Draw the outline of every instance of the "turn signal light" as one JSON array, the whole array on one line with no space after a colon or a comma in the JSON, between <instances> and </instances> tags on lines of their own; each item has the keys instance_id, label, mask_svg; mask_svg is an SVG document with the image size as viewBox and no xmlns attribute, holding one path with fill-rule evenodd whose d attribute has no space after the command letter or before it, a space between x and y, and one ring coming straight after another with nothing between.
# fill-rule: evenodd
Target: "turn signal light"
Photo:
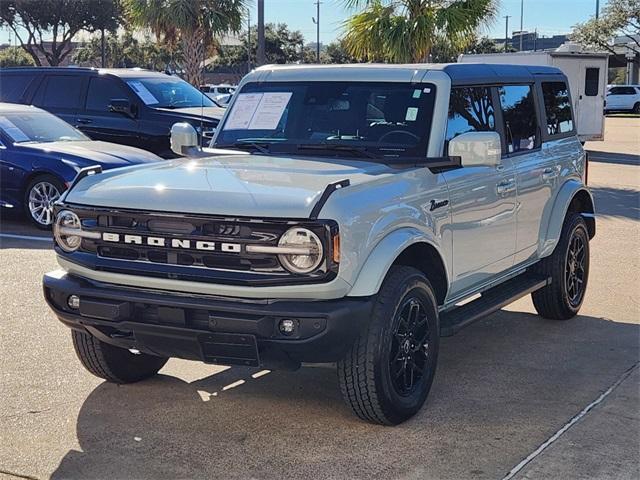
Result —
<instances>
[{"instance_id":1,"label":"turn signal light","mask_svg":"<svg viewBox=\"0 0 640 480\"><path fill-rule=\"evenodd\" d=\"M333 254L332 256L333 260L336 264L340 262L340 238L339 234L335 234L332 239Z\"/></svg>"}]
</instances>

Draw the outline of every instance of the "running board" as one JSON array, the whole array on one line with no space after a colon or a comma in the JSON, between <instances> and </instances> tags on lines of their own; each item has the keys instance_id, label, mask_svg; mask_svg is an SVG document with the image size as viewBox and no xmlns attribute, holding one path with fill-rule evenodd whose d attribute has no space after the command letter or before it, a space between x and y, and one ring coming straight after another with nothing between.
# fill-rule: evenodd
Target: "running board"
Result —
<instances>
[{"instance_id":1,"label":"running board","mask_svg":"<svg viewBox=\"0 0 640 480\"><path fill-rule=\"evenodd\" d=\"M463 328L480 319L496 311L526 295L550 284L552 279L530 273L524 273L485 291L481 294L480 298L440 314L440 334L444 337L453 335Z\"/></svg>"}]
</instances>

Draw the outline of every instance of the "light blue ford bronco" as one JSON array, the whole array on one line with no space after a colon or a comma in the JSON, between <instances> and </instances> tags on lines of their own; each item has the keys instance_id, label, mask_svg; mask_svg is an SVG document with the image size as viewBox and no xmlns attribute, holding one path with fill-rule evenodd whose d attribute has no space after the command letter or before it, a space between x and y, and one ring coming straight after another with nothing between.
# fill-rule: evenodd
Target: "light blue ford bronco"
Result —
<instances>
[{"instance_id":1,"label":"light blue ford bronco","mask_svg":"<svg viewBox=\"0 0 640 480\"><path fill-rule=\"evenodd\" d=\"M428 395L436 369L439 339L529 293L539 315L563 321L576 315L585 296L589 270L589 241L595 234L594 202L586 184L587 158L578 139L567 80L557 68L474 64L431 65L366 65L342 66L265 66L244 77L208 149L197 149L197 134L190 125L176 124L172 131L172 149L186 158L110 171L83 170L57 205L54 232L60 270L44 275L44 296L62 322L72 328L73 343L82 364L95 375L116 383L136 382L156 374L170 357L273 369L295 369L303 362L336 362L340 387L347 403L360 418L374 423L397 424L417 413Z\"/></svg>"}]
</instances>

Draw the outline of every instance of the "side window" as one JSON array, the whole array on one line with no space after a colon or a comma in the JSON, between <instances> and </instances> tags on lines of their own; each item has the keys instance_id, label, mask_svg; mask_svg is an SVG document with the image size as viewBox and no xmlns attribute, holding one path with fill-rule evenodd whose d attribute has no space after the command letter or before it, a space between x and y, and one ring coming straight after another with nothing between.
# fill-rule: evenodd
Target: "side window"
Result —
<instances>
[{"instance_id":1,"label":"side window","mask_svg":"<svg viewBox=\"0 0 640 480\"><path fill-rule=\"evenodd\" d=\"M33 78L31 75L0 75L0 100L4 102L14 103L18 103Z\"/></svg>"},{"instance_id":2,"label":"side window","mask_svg":"<svg viewBox=\"0 0 640 480\"><path fill-rule=\"evenodd\" d=\"M498 87L504 121L504 128L506 137L505 142L507 149L507 153L513 153L526 150L530 150L536 147L538 143L538 127L532 87L528 85L513 85Z\"/></svg>"},{"instance_id":3,"label":"side window","mask_svg":"<svg viewBox=\"0 0 640 480\"><path fill-rule=\"evenodd\" d=\"M94 77L90 79L87 95L85 109L89 110L105 112L109 111L108 107L112 99L127 99L129 98L123 86L118 83L118 81L111 78L103 77Z\"/></svg>"},{"instance_id":4,"label":"side window","mask_svg":"<svg viewBox=\"0 0 640 480\"><path fill-rule=\"evenodd\" d=\"M624 94L624 88L620 87L614 87L610 89L608 93L611 95L619 95Z\"/></svg>"},{"instance_id":5,"label":"side window","mask_svg":"<svg viewBox=\"0 0 640 480\"><path fill-rule=\"evenodd\" d=\"M476 131L491 131L495 130L495 114L490 89L485 87L465 87L461 88L453 88L451 92L447 125L446 142L457 136L464 133Z\"/></svg>"},{"instance_id":6,"label":"side window","mask_svg":"<svg viewBox=\"0 0 640 480\"><path fill-rule=\"evenodd\" d=\"M587 68L585 75L585 86L584 90L586 96L597 96L599 92L599 68Z\"/></svg>"},{"instance_id":7,"label":"side window","mask_svg":"<svg viewBox=\"0 0 640 480\"><path fill-rule=\"evenodd\" d=\"M565 82L542 82L542 89L546 115L547 131L549 135L554 135L573 131L573 122L568 89Z\"/></svg>"},{"instance_id":8,"label":"side window","mask_svg":"<svg viewBox=\"0 0 640 480\"><path fill-rule=\"evenodd\" d=\"M80 97L82 82L82 77L78 76L62 75L56 75L47 77L40 87L34 99L34 105L45 108L56 108L75 109L80 106Z\"/></svg>"}]
</instances>

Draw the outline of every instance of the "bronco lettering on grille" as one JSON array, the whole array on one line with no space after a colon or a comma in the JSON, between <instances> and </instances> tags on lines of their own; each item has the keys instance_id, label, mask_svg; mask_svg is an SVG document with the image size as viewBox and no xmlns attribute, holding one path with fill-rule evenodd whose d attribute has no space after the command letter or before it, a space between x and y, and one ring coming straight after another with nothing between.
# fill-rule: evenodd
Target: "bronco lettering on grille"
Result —
<instances>
[{"instance_id":1,"label":"bronco lettering on grille","mask_svg":"<svg viewBox=\"0 0 640 480\"><path fill-rule=\"evenodd\" d=\"M217 251L233 253L241 253L241 245L236 243L229 243L205 241L194 241L187 239L183 239L175 238L169 239L162 237L134 235L127 234L123 235L116 233L102 232L102 240L106 242L139 245L145 245L155 247L167 247L179 249L192 249L204 251Z\"/></svg>"}]
</instances>

